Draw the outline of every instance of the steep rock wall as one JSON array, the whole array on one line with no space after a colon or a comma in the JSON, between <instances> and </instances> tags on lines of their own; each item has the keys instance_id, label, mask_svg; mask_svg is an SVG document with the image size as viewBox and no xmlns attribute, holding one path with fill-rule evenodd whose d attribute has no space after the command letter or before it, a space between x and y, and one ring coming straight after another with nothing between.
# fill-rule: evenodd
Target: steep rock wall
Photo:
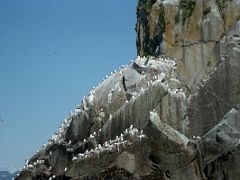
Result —
<instances>
[{"instance_id":1,"label":"steep rock wall","mask_svg":"<svg viewBox=\"0 0 240 180\"><path fill-rule=\"evenodd\" d=\"M61 125L59 129L45 145L28 161L20 174L16 179L22 180L47 179L153 179L174 180L187 179L239 180L239 176L240 108L240 20L240 0L139 0L137 11L137 22L136 26L138 54L143 57L137 57L135 61L121 67L118 71L112 72L95 88L89 94Z\"/></svg>"},{"instance_id":2,"label":"steep rock wall","mask_svg":"<svg viewBox=\"0 0 240 180\"><path fill-rule=\"evenodd\" d=\"M187 1L183 0L162 0L152 1L140 0L137 9L137 25L136 23L138 55L143 56L156 56L160 55L175 58L177 63L179 76L180 80L184 83L188 91L196 90L198 84L204 76L210 72L211 68L218 64L222 55L219 49L219 42L227 33L229 29L235 24L240 17L240 0L234 0L221 1L215 0L191 0Z\"/></svg>"}]
</instances>

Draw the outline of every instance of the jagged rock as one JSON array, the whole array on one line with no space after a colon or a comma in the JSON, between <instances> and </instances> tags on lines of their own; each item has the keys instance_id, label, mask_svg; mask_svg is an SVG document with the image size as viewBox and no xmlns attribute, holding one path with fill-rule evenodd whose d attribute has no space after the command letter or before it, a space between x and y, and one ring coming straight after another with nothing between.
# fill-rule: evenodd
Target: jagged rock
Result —
<instances>
[{"instance_id":1,"label":"jagged rock","mask_svg":"<svg viewBox=\"0 0 240 180\"><path fill-rule=\"evenodd\" d=\"M65 176L71 178L80 178L96 176L101 177L101 172L109 168L123 169L133 175L138 177L150 175L151 170L149 167L150 160L148 156L155 156L151 149L155 146L152 140L152 145L145 141L149 138L142 132L151 116L149 112L152 111L162 118L163 122L173 126L180 131L178 135L187 133L187 124L185 123L184 114L186 114L186 98L184 92L174 86L168 87L174 80L175 84L179 82L176 78L176 68L174 60L150 57L148 58L137 58L135 62L125 67L111 75L105 80L95 89L90 92L89 96L84 98L81 105L73 112L72 112L58 132L53 137L46 146L41 149L29 162L26 168L19 177L18 179L30 177L36 178L41 176L50 178L54 175L58 178ZM127 156L133 157L125 164L121 163ZM45 161L40 165L35 163L40 159ZM171 156L173 164L174 158L179 158L179 155L176 157ZM165 174L162 169L160 175ZM149 137L154 136L154 133L149 135ZM182 145L176 144L174 147ZM174 167L176 172L177 167ZM170 112L169 107L172 109ZM160 150L164 152L162 148Z\"/></svg>"},{"instance_id":2,"label":"jagged rock","mask_svg":"<svg viewBox=\"0 0 240 180\"><path fill-rule=\"evenodd\" d=\"M206 134L202 137L203 144L206 155L204 157L206 165L215 160L224 154L231 151L239 145L240 133L240 114L237 110L233 109L232 109L225 115L222 121Z\"/></svg>"},{"instance_id":3,"label":"jagged rock","mask_svg":"<svg viewBox=\"0 0 240 180\"><path fill-rule=\"evenodd\" d=\"M192 162L194 165L194 162L196 155L193 147L192 147L189 139L178 131L169 126L161 121L157 113L153 112L150 112L151 116L149 121L147 125L144 129L144 131L149 138L150 142L156 146L153 148L151 153L150 158L153 163L155 168L162 173L166 173L170 176L174 176L176 174L181 173L182 169L187 168ZM198 174L192 174L192 177L198 177ZM154 144L157 140L158 144Z\"/></svg>"},{"instance_id":4,"label":"jagged rock","mask_svg":"<svg viewBox=\"0 0 240 180\"><path fill-rule=\"evenodd\" d=\"M240 0L228 0L224 1L210 0L191 0L187 1L181 0L159 0L155 1L145 0L139 0L137 11L137 25L136 23L138 55L143 56L152 55L150 56L162 55L175 58L178 66L179 76L180 80L186 85L189 90L196 90L199 83L204 76L209 73L212 67L219 63L219 58L220 52L218 46L219 42L229 29L236 23L240 16L239 8L240 4Z\"/></svg>"},{"instance_id":5,"label":"jagged rock","mask_svg":"<svg viewBox=\"0 0 240 180\"><path fill-rule=\"evenodd\" d=\"M213 70L213 72L203 79L199 86L199 90L196 93L189 95L188 115L190 123L189 124L190 129L189 136L196 135L202 135L215 126L219 121L232 107L240 102L240 92L237 90L240 89L240 63L239 59L240 55L240 46L236 42L236 40L239 36L239 20L229 31L228 35L224 37L220 42L221 61Z\"/></svg>"},{"instance_id":6,"label":"jagged rock","mask_svg":"<svg viewBox=\"0 0 240 180\"><path fill-rule=\"evenodd\" d=\"M115 164L117 168L122 168L131 173L132 173L136 170L136 166L135 155L130 153L126 151L123 151L117 158L114 163Z\"/></svg>"},{"instance_id":7,"label":"jagged rock","mask_svg":"<svg viewBox=\"0 0 240 180\"><path fill-rule=\"evenodd\" d=\"M206 175L209 179L228 179L235 180L239 179L239 165L240 151L239 147L240 137L240 127L239 123L240 118L240 114L239 110L231 109L224 117L221 122L206 134L203 136L202 140L204 151L205 157L204 155L204 160L206 165L205 169Z\"/></svg>"},{"instance_id":8,"label":"jagged rock","mask_svg":"<svg viewBox=\"0 0 240 180\"><path fill-rule=\"evenodd\" d=\"M45 146L26 163L25 167L16 179L20 180L49 179L155 179L172 180L189 179L193 180L204 179L221 180L226 179L239 180L240 154L239 144L240 140L240 60L240 21L239 0L227 0L223 1L215 0L139 0L137 11L137 49L140 56L134 61L109 75L94 89L89 94L61 125L58 132L54 134Z\"/></svg>"}]
</instances>

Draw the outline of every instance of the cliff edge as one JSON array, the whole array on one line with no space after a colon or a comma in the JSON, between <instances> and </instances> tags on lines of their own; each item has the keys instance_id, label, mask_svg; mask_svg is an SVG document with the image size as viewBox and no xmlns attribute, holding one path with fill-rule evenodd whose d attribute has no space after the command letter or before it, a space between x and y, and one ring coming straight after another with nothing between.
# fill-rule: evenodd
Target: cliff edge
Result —
<instances>
[{"instance_id":1,"label":"cliff edge","mask_svg":"<svg viewBox=\"0 0 240 180\"><path fill-rule=\"evenodd\" d=\"M62 123L59 129L45 145L28 161L16 180L75 179L153 179L174 180L187 179L191 180L206 179L220 180L227 179L235 180L239 179L240 155L239 147L240 137L240 12L240 0L139 0L137 8L137 21L136 25L138 57L132 62L119 68L119 70L112 72L94 89L81 102Z\"/></svg>"}]
</instances>

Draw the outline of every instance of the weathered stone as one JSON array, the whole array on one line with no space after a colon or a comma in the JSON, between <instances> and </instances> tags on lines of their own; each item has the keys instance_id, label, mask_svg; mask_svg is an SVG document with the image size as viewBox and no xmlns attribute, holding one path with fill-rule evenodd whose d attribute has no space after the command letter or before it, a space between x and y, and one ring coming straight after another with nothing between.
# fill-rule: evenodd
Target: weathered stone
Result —
<instances>
[{"instance_id":1,"label":"weathered stone","mask_svg":"<svg viewBox=\"0 0 240 180\"><path fill-rule=\"evenodd\" d=\"M174 80L175 84L179 82L176 78L176 69L174 61L167 59L149 57L148 59L144 58L138 58L134 63L127 66L119 71L114 73L101 84L95 90L91 91L89 96L83 99L82 104L73 112L53 138L39 153L30 160L29 164L33 164L40 159L44 159L46 164L38 170L28 167L20 177L25 177L26 172L30 176L36 177L40 175L48 177L54 175L59 178L63 176L74 178L80 178L89 177L94 175L101 176L101 172L109 168L113 168L122 169L137 176L144 176L150 173L149 164L149 157L152 146L146 143L145 136L141 131L146 125L147 120L150 118L149 112L153 110L163 118L165 123L170 125L175 123L171 120L178 121L175 128L182 132L185 127L183 115L187 109L183 107L185 104L185 96L183 92L178 89L171 90L168 86ZM164 105L164 98L172 98L170 106L177 107L170 113ZM130 153L132 158L127 163L126 158L126 152ZM173 160L177 157L168 155ZM131 94L128 100L127 94ZM171 168L176 170L175 165ZM172 161L170 166L175 163ZM175 115L173 113L180 112ZM174 101L174 98L179 100ZM170 105L165 103L165 106ZM178 159L181 156L177 155ZM139 71L141 68L143 72Z\"/></svg>"},{"instance_id":2,"label":"weathered stone","mask_svg":"<svg viewBox=\"0 0 240 180\"><path fill-rule=\"evenodd\" d=\"M170 79L169 88L173 90L174 89L180 89L181 88L181 84L180 81L174 78L172 78Z\"/></svg>"},{"instance_id":3,"label":"weathered stone","mask_svg":"<svg viewBox=\"0 0 240 180\"><path fill-rule=\"evenodd\" d=\"M17 178L17 180L54 179L152 179L175 180L189 179L194 180L204 179L221 180L228 179L235 180L239 179L240 155L240 65L240 21L239 0L195 0L139 0L137 10L137 48L139 57L134 62L122 67L119 71L112 72L86 97L82 100L82 104L75 109L60 127L59 130L39 152L33 156ZM173 60L164 57L174 58Z\"/></svg>"},{"instance_id":4,"label":"weathered stone","mask_svg":"<svg viewBox=\"0 0 240 180\"><path fill-rule=\"evenodd\" d=\"M132 173L136 170L136 166L135 157L134 155L126 151L123 151L117 158L114 163L118 168L122 168L126 170L131 173Z\"/></svg>"},{"instance_id":5,"label":"weathered stone","mask_svg":"<svg viewBox=\"0 0 240 180\"><path fill-rule=\"evenodd\" d=\"M240 141L240 112L234 109L233 109L227 113L224 117L222 121L206 134L202 138L205 156L204 155L205 163L205 164L209 164L211 162L215 160L224 154L228 152L230 152L235 148L239 146Z\"/></svg>"},{"instance_id":6,"label":"weathered stone","mask_svg":"<svg viewBox=\"0 0 240 180\"><path fill-rule=\"evenodd\" d=\"M138 53L140 56L151 55L156 56L156 51L166 56L175 58L178 66L179 78L186 85L189 90L196 90L198 84L201 80L219 61L218 43L223 36L227 32L226 23L229 28L239 19L239 11L237 9L239 4L239 0L225 2L226 6L223 13L219 8L215 0L198 0L189 16L183 21L184 12L189 10L187 9L179 9L179 1L173 0L163 1L159 0L154 3L150 3L148 13L141 13L141 11L143 4L139 2L138 9L141 9L137 12L138 20L136 25L136 29L138 36L137 41ZM228 18L222 18L222 14ZM155 51L150 49L155 48ZM234 9L230 7L235 6Z\"/></svg>"},{"instance_id":7,"label":"weathered stone","mask_svg":"<svg viewBox=\"0 0 240 180\"><path fill-rule=\"evenodd\" d=\"M239 44L238 46L233 35L237 35L238 26L239 22L237 22L233 29L229 29L229 34L223 38L220 42L220 53L221 61L218 66L214 69L212 73L202 80L197 93L192 94L189 96L188 115L190 123L189 124L189 136L196 135L203 135L216 125L223 116L234 106L240 102L240 91L239 93L240 85L240 63L239 59L240 55Z\"/></svg>"},{"instance_id":8,"label":"weathered stone","mask_svg":"<svg viewBox=\"0 0 240 180\"><path fill-rule=\"evenodd\" d=\"M239 179L239 167L240 151L239 147L240 137L240 126L239 122L240 118L240 114L239 110L232 109L225 115L221 122L206 134L205 134L201 140L204 148L204 160L206 165L205 170L206 176L210 179L224 179L229 178L227 179L235 180Z\"/></svg>"},{"instance_id":9,"label":"weathered stone","mask_svg":"<svg viewBox=\"0 0 240 180\"><path fill-rule=\"evenodd\" d=\"M198 162L196 150L194 146L194 143L181 133L170 126L162 122L161 121L157 113L153 112L150 112L150 119L148 123L144 129L144 131L149 138L149 140L152 144L153 148L151 153L150 158L153 164L153 170L161 172L167 175L169 179L177 179L181 177L186 177L194 179L200 178L202 175L199 169L200 169ZM188 175L188 171L193 172ZM156 140L159 143L155 144ZM187 169L187 171L184 170ZM198 171L195 170L198 169Z\"/></svg>"},{"instance_id":10,"label":"weathered stone","mask_svg":"<svg viewBox=\"0 0 240 180\"><path fill-rule=\"evenodd\" d=\"M239 12L240 6L240 1L238 0L229 0L225 2L223 12L223 17L225 25L226 30L230 29L236 22L237 21L239 20L240 16L240 10Z\"/></svg>"}]
</instances>

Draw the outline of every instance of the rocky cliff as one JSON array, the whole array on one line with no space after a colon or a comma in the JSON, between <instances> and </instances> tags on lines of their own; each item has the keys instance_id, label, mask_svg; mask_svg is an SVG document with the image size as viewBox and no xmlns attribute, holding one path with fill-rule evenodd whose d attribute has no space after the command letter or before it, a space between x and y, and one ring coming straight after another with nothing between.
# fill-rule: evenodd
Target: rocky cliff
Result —
<instances>
[{"instance_id":1,"label":"rocky cliff","mask_svg":"<svg viewBox=\"0 0 240 180\"><path fill-rule=\"evenodd\" d=\"M195 90L203 77L208 74L212 67L216 66L222 58L231 53L221 49L221 41L229 35L236 35L229 33L230 29L238 22L240 15L240 2L237 0L150 0L140 0L137 10L137 23L136 27L137 35L137 47L139 56L149 55L154 56L163 55L169 57L175 58L178 66L179 77L185 84L188 90Z\"/></svg>"},{"instance_id":2,"label":"rocky cliff","mask_svg":"<svg viewBox=\"0 0 240 180\"><path fill-rule=\"evenodd\" d=\"M240 139L240 10L240 0L139 0L137 10L137 20L136 27L138 56L135 61L123 66L117 71L113 72L84 98L81 103L60 126L59 130L46 145L26 163L25 167L16 179L23 180L44 179L161 179L165 180L196 179L210 179L219 180L228 179L235 180L239 179Z\"/></svg>"}]
</instances>

